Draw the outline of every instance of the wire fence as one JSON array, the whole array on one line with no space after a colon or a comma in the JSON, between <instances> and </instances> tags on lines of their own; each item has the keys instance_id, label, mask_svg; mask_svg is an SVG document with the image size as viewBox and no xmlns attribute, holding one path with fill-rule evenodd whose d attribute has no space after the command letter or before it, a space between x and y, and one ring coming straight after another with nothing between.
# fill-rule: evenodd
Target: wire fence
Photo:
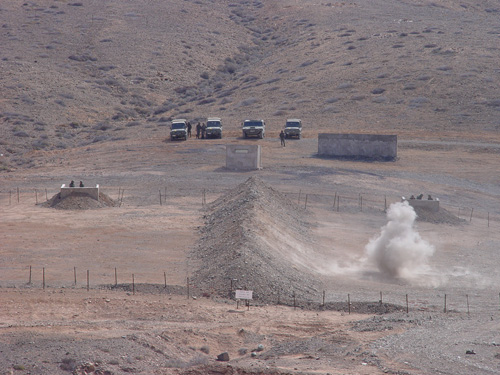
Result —
<instances>
[{"instance_id":1,"label":"wire fence","mask_svg":"<svg viewBox=\"0 0 500 375\"><path fill-rule=\"evenodd\" d=\"M390 204L401 201L402 197L398 196L379 195L358 193L336 192L329 194L298 190L299 191L281 191L282 194L304 208L313 207L327 209L336 212L367 212L374 211L385 212ZM213 199L231 190L210 191L206 189L195 190L191 189L187 192L170 190L165 187L160 187L155 191L148 191L136 188L119 188L113 192L109 189L105 191L115 202L119 206L128 200L148 205L162 205L176 204L179 198L192 198L198 196L201 206L206 205L208 195ZM10 206L27 203L37 205L45 202L60 192L44 188L28 188L24 187L0 192L0 201L5 206ZM489 226L500 222L500 217L490 212L471 207L440 203L439 205L460 219L471 222L475 219L485 220L485 225Z\"/></svg>"},{"instance_id":2,"label":"wire fence","mask_svg":"<svg viewBox=\"0 0 500 375\"><path fill-rule=\"evenodd\" d=\"M414 289L409 286L407 290L380 291L365 289L356 291L326 290L318 291L318 295L308 298L300 297L292 290L284 294L248 301L248 305L275 304L301 309L334 310L346 313L376 314L394 312L410 313L414 311L450 314L484 315L488 314L500 317L500 294L490 290L454 292L438 291L432 288L426 290L421 288ZM187 277L183 285L169 283L169 274L165 272L156 274L157 282L142 282L141 274L122 272L117 268L103 275L89 269L79 270L75 267L65 270L67 277L63 280L56 280L50 275L56 270L45 267L27 266L15 269L20 278L15 282L0 283L0 287L15 289L27 288L42 292L57 289L66 289L71 288L85 290L90 294L94 290L126 291L132 295L139 294L152 294L183 295L190 300L205 297L225 298L239 304L235 296L237 286L228 280L227 294L220 291L207 293L205 289L195 284ZM0 268L3 271L10 268ZM150 275L147 281L151 281Z\"/></svg>"}]
</instances>

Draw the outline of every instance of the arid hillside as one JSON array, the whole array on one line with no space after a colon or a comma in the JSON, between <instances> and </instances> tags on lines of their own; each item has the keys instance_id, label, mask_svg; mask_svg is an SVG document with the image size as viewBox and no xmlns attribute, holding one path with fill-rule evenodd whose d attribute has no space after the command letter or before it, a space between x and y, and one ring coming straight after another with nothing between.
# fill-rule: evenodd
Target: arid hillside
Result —
<instances>
[{"instance_id":1,"label":"arid hillside","mask_svg":"<svg viewBox=\"0 0 500 375\"><path fill-rule=\"evenodd\" d=\"M498 0L361 0L357 1L301 0L1 0L0 13L0 375L24 374L305 375L320 374L491 375L499 373L500 198L500 91L500 5ZM318 155L319 132L397 134L397 157L390 161L354 158L331 158ZM184 118L196 124L211 116L223 118L223 139L170 141L170 119ZM262 169L249 171L227 169L227 145L260 145ZM240 127L245 118L265 118L267 127L265 139L243 139ZM288 117L303 119L303 139L287 139L284 148L277 135ZM401 197L432 195L437 211L413 210ZM73 180L93 189L98 202L82 190L66 198L61 187ZM249 307L235 301L236 290L254 293Z\"/></svg>"},{"instance_id":2,"label":"arid hillside","mask_svg":"<svg viewBox=\"0 0 500 375\"><path fill-rule=\"evenodd\" d=\"M497 1L448 0L424 1L367 0L315 2L311 0L249 1L99 1L79 2L56 0L39 0L24 2L5 0L0 6L0 53L1 85L0 110L2 168L30 167L29 151L64 149L96 143L166 134L169 119L180 117L202 122L207 116L221 116L227 129L237 135L242 119L255 117L267 119L270 135L279 131L287 117L300 117L307 125L305 136L314 136L319 131L387 132L442 137L494 137L499 126L500 97L498 93L500 74L498 69L500 30L498 19L500 8Z\"/></svg>"}]
</instances>

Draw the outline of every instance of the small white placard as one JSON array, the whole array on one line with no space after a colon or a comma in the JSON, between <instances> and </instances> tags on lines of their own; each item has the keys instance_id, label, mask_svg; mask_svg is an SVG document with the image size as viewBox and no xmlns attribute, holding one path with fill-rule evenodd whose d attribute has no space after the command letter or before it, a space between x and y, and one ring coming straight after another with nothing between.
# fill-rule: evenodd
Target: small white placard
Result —
<instances>
[{"instance_id":1,"label":"small white placard","mask_svg":"<svg viewBox=\"0 0 500 375\"><path fill-rule=\"evenodd\" d=\"M235 153L240 153L244 154L242 153L246 154L248 153L248 149L237 149L236 148Z\"/></svg>"},{"instance_id":2,"label":"small white placard","mask_svg":"<svg viewBox=\"0 0 500 375\"><path fill-rule=\"evenodd\" d=\"M236 290L235 293L235 298L238 299L244 299L251 300L252 298L253 291L245 290Z\"/></svg>"}]
</instances>

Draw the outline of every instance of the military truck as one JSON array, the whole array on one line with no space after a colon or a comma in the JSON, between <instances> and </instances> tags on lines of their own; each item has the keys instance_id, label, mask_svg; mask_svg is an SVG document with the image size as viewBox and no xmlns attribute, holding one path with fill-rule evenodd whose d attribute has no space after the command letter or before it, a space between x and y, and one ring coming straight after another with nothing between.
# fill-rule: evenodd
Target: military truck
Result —
<instances>
[{"instance_id":1,"label":"military truck","mask_svg":"<svg viewBox=\"0 0 500 375\"><path fill-rule=\"evenodd\" d=\"M243 138L254 137L260 138L260 139L264 138L265 134L265 121L261 119L262 120L244 120L242 130L243 134Z\"/></svg>"},{"instance_id":2,"label":"military truck","mask_svg":"<svg viewBox=\"0 0 500 375\"><path fill-rule=\"evenodd\" d=\"M187 130L187 120L183 119L174 119L171 124L171 128L170 135L171 141L178 140L180 139L187 140L188 135Z\"/></svg>"},{"instance_id":3,"label":"military truck","mask_svg":"<svg viewBox=\"0 0 500 375\"><path fill-rule=\"evenodd\" d=\"M284 130L285 138L289 138L296 137L299 139L301 138L302 127L301 120L299 119L287 119Z\"/></svg>"},{"instance_id":4,"label":"military truck","mask_svg":"<svg viewBox=\"0 0 500 375\"><path fill-rule=\"evenodd\" d=\"M206 138L216 138L221 139L222 137L222 123L220 118L212 117L214 118L209 118L207 119L206 128Z\"/></svg>"}]
</instances>

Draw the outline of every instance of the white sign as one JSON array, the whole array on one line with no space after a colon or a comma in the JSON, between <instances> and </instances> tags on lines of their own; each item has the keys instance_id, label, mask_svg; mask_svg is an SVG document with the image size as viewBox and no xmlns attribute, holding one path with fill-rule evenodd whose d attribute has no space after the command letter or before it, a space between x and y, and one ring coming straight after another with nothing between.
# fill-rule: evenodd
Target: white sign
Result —
<instances>
[{"instance_id":1,"label":"white sign","mask_svg":"<svg viewBox=\"0 0 500 375\"><path fill-rule=\"evenodd\" d=\"M253 291L243 290L236 290L235 293L235 298L238 299L244 299L251 300L252 298Z\"/></svg>"}]
</instances>

